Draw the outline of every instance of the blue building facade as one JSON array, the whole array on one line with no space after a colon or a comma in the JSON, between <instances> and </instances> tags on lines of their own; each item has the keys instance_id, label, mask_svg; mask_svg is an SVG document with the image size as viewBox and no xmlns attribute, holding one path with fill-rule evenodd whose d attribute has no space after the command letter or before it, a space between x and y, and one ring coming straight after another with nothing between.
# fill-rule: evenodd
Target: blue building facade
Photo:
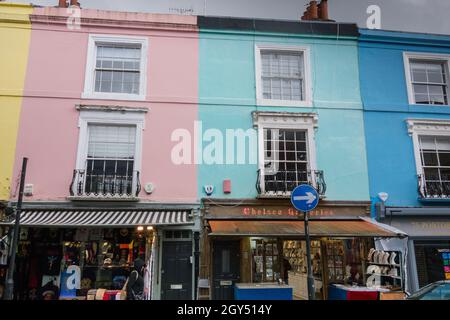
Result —
<instances>
[{"instance_id":1,"label":"blue building facade","mask_svg":"<svg viewBox=\"0 0 450 320\"><path fill-rule=\"evenodd\" d=\"M380 221L399 228L409 235L407 243L396 245L404 247L402 251L407 255L408 289L412 292L429 283L450 277L445 257L450 250L450 116L449 85L450 37L446 36L360 29L359 64L365 128L369 177L370 195L372 203L372 215Z\"/></svg>"}]
</instances>

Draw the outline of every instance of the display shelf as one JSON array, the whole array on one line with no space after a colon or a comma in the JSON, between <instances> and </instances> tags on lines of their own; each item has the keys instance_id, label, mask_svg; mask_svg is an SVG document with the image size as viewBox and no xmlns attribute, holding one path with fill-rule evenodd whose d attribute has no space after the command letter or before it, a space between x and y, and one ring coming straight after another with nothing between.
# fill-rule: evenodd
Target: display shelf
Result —
<instances>
[{"instance_id":1,"label":"display shelf","mask_svg":"<svg viewBox=\"0 0 450 320\"><path fill-rule=\"evenodd\" d=\"M393 278L402 279L402 277L400 276L396 276L384 274L374 273L367 273L365 274L369 276L372 275L381 276Z\"/></svg>"},{"instance_id":2,"label":"display shelf","mask_svg":"<svg viewBox=\"0 0 450 320\"><path fill-rule=\"evenodd\" d=\"M401 265L399 264L387 264L379 263L371 262L367 260L365 260L365 262L371 265L387 266L390 267L401 267Z\"/></svg>"}]
</instances>

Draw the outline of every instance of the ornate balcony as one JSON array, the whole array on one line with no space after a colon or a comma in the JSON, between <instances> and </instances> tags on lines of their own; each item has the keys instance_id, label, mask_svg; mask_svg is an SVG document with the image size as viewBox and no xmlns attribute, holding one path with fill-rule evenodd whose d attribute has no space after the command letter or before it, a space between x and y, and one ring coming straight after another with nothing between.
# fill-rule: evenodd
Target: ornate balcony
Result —
<instances>
[{"instance_id":1,"label":"ornate balcony","mask_svg":"<svg viewBox=\"0 0 450 320\"><path fill-rule=\"evenodd\" d=\"M434 181L426 180L424 175L418 175L418 188L419 198L422 200L450 200L450 182L446 181Z\"/></svg>"},{"instance_id":2,"label":"ornate balcony","mask_svg":"<svg viewBox=\"0 0 450 320\"><path fill-rule=\"evenodd\" d=\"M90 174L85 171L87 170L74 170L72 181L70 185L70 194L71 198L80 199L109 200L132 200L137 198L141 190L141 187L139 179L139 171L133 171L132 175L119 175L115 174L111 175L103 174Z\"/></svg>"},{"instance_id":3,"label":"ornate balcony","mask_svg":"<svg viewBox=\"0 0 450 320\"><path fill-rule=\"evenodd\" d=\"M293 171L279 171L273 174L269 174L265 175L258 170L256 186L258 194L262 197L290 197L292 190L297 186L301 184L308 184L316 189L321 197L324 197L326 192L326 184L324 178L324 173L322 170L308 171L304 173L305 180L299 179L300 173Z\"/></svg>"}]
</instances>

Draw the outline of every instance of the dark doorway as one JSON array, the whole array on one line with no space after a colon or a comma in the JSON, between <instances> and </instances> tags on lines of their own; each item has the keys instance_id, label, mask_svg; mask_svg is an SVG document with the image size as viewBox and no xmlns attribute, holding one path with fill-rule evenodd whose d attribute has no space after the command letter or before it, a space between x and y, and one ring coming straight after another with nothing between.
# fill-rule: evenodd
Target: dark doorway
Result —
<instances>
[{"instance_id":1,"label":"dark doorway","mask_svg":"<svg viewBox=\"0 0 450 320\"><path fill-rule=\"evenodd\" d=\"M161 278L161 300L192 300L192 265L191 261L192 251L192 245L191 241L164 241L163 246Z\"/></svg>"},{"instance_id":2,"label":"dark doorway","mask_svg":"<svg viewBox=\"0 0 450 320\"><path fill-rule=\"evenodd\" d=\"M235 241L215 241L213 244L213 300L230 300L234 299L234 283L239 282L240 276L240 240Z\"/></svg>"}]
</instances>

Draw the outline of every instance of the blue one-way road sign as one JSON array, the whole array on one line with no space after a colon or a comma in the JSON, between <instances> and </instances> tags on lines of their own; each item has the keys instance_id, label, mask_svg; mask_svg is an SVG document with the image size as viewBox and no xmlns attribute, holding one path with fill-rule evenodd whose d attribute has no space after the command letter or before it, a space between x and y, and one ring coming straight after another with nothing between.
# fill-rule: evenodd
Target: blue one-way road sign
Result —
<instances>
[{"instance_id":1,"label":"blue one-way road sign","mask_svg":"<svg viewBox=\"0 0 450 320\"><path fill-rule=\"evenodd\" d=\"M317 207L319 200L319 196L317 192L314 188L309 185L299 185L292 191L291 196L291 202L296 209L303 212L307 212L312 210Z\"/></svg>"}]
</instances>

